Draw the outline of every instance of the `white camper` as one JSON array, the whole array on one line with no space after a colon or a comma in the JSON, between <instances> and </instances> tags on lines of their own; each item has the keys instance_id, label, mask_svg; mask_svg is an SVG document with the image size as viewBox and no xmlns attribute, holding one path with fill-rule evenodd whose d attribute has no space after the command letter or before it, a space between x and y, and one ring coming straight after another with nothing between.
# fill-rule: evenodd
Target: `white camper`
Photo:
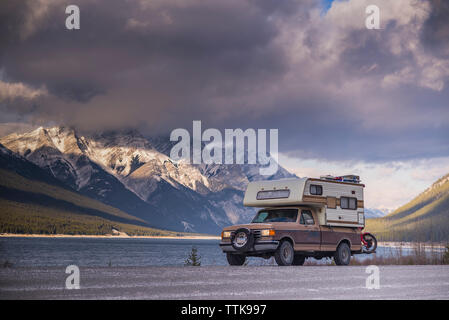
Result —
<instances>
[{"instance_id":1,"label":"white camper","mask_svg":"<svg viewBox=\"0 0 449 320\"><path fill-rule=\"evenodd\" d=\"M330 226L363 228L365 225L363 190L365 185L360 183L360 177L353 175L339 177L327 176L323 176L319 178L310 178L288 179L272 181L258 181L249 183L245 194L244 201L244 206L265 208L269 207L290 206L299 206L303 205L316 207L319 223L321 225Z\"/></svg>"}]
</instances>

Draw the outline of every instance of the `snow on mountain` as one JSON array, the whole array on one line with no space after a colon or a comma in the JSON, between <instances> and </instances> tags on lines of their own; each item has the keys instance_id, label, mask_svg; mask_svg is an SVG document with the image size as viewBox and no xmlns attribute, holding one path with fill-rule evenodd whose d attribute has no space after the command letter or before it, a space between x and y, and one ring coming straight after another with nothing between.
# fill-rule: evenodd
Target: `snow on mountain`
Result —
<instances>
[{"instance_id":1,"label":"snow on mountain","mask_svg":"<svg viewBox=\"0 0 449 320\"><path fill-rule=\"evenodd\" d=\"M206 177L208 181L208 189L213 192L217 192L227 188L232 188L244 191L247 185L250 181L267 180L272 180L297 177L278 165L278 171L273 176L263 176L259 174L260 165L248 164L230 164L226 165L220 164L203 164L195 165L193 164L188 166L190 166L198 168L202 175ZM154 148L169 157L171 148L175 145L175 142L170 141L168 137L149 138ZM206 146L203 142L202 147ZM246 153L244 157L248 157ZM225 153L224 148L222 153Z\"/></svg>"},{"instance_id":2,"label":"snow on mountain","mask_svg":"<svg viewBox=\"0 0 449 320\"><path fill-rule=\"evenodd\" d=\"M383 208L378 209L374 208L364 208L365 217L368 218L378 218L383 217L389 213L390 213L391 210Z\"/></svg>"},{"instance_id":3,"label":"snow on mountain","mask_svg":"<svg viewBox=\"0 0 449 320\"><path fill-rule=\"evenodd\" d=\"M155 186L161 179L164 180L175 188L177 188L181 185L204 194L208 187L208 183L207 178L203 176L199 170L191 165L182 163L176 164L167 156L153 148L148 140L134 130L129 132L111 132L98 134L88 138L88 144L86 147L86 153L90 159L100 165L108 172L115 176L129 189L138 195L142 200L147 201L150 194L155 190Z\"/></svg>"},{"instance_id":4,"label":"snow on mountain","mask_svg":"<svg viewBox=\"0 0 449 320\"><path fill-rule=\"evenodd\" d=\"M197 168L182 164L176 167L167 156L152 148L149 142L142 136L134 131L122 133L113 132L97 134L90 137L80 136L72 129L61 127L45 129L41 127L32 132L21 135L13 134L1 139L5 146L30 160L41 167L47 167L57 177L79 190L89 183L94 168L84 160L88 160L94 163L117 178L126 186L145 201L151 190L144 188L146 183L138 183L145 179L160 181L161 178L175 187L180 184L194 190L208 184L207 178L203 176Z\"/></svg>"},{"instance_id":5,"label":"snow on mountain","mask_svg":"<svg viewBox=\"0 0 449 320\"><path fill-rule=\"evenodd\" d=\"M243 191L249 181L265 179L274 179L294 177L280 166L277 173L271 177L259 176L259 165L193 165L183 161L175 162L170 159L169 154L173 142L163 138L147 139L136 131L103 132L89 135L81 135L73 129L63 127L45 128L41 127L31 132L20 134L12 134L0 139L4 146L51 173L55 177L77 191L119 208L144 219L155 226L185 231L216 232L223 226L240 222L248 222L255 210L242 207Z\"/></svg>"},{"instance_id":6,"label":"snow on mountain","mask_svg":"<svg viewBox=\"0 0 449 320\"><path fill-rule=\"evenodd\" d=\"M85 157L82 151L79 147L79 143L83 143L75 135L73 131L67 130L63 128L54 128L46 129L41 127L31 132L23 134L12 134L0 139L5 147L19 154L40 167L48 170L57 178L75 189L79 190L88 183L94 169L92 166L87 165Z\"/></svg>"},{"instance_id":7,"label":"snow on mountain","mask_svg":"<svg viewBox=\"0 0 449 320\"><path fill-rule=\"evenodd\" d=\"M244 191L248 183L252 181L265 180L273 180L296 177L280 166L279 165L277 173L271 176L263 176L259 174L259 166L246 164L242 165L233 164L229 165L211 164L213 165L200 165L201 172L209 179L210 183L211 189L215 191L219 191L226 187L229 187Z\"/></svg>"}]
</instances>

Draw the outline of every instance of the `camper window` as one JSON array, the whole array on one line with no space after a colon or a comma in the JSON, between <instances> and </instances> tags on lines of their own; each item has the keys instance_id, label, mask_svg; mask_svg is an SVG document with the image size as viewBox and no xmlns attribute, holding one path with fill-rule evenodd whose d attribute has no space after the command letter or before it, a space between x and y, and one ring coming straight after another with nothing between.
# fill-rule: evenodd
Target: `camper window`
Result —
<instances>
[{"instance_id":1,"label":"camper window","mask_svg":"<svg viewBox=\"0 0 449 320\"><path fill-rule=\"evenodd\" d=\"M345 197L341 197L340 200L340 205L341 209L347 209L356 210L357 208L357 199L355 198Z\"/></svg>"},{"instance_id":2,"label":"camper window","mask_svg":"<svg viewBox=\"0 0 449 320\"><path fill-rule=\"evenodd\" d=\"M357 208L357 199L355 198L349 198L349 209L356 210Z\"/></svg>"},{"instance_id":3,"label":"camper window","mask_svg":"<svg viewBox=\"0 0 449 320\"><path fill-rule=\"evenodd\" d=\"M313 195L322 195L323 191L322 193L322 186L320 185L310 185L310 194Z\"/></svg>"},{"instance_id":4,"label":"camper window","mask_svg":"<svg viewBox=\"0 0 449 320\"><path fill-rule=\"evenodd\" d=\"M275 199L288 198L290 194L290 190L286 189L284 190L274 190L258 191L256 199L258 200Z\"/></svg>"}]
</instances>

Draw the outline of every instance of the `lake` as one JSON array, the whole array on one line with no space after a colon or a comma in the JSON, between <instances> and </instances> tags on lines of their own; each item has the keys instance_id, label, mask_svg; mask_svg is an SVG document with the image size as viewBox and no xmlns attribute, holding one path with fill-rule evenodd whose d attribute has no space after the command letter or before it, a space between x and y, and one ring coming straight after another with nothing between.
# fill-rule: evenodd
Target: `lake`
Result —
<instances>
[{"instance_id":1,"label":"lake","mask_svg":"<svg viewBox=\"0 0 449 320\"><path fill-rule=\"evenodd\" d=\"M193 246L197 248L200 256L202 265L227 265L226 258L218 246L219 240L164 239L110 238L35 238L7 237L0 239L0 263L7 261L18 267L24 266L67 266L73 264L80 266L177 266L183 265ZM381 256L388 256L394 254L397 248L385 247L378 247L376 255ZM259 258L250 258L248 265L265 265L273 262L272 261ZM402 248L402 255L411 254L412 249ZM357 259L364 259L369 255L356 255Z\"/></svg>"}]
</instances>

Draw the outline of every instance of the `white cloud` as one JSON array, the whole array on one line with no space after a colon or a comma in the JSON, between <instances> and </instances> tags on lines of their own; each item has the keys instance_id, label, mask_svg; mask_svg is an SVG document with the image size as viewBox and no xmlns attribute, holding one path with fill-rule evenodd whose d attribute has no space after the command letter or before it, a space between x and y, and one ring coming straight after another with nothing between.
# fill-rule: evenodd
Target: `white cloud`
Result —
<instances>
[{"instance_id":1,"label":"white cloud","mask_svg":"<svg viewBox=\"0 0 449 320\"><path fill-rule=\"evenodd\" d=\"M0 80L0 102L5 101L19 99L31 100L36 98L40 96L47 95L48 93L45 87L39 88L40 89L35 89L21 82L11 83Z\"/></svg>"},{"instance_id":2,"label":"white cloud","mask_svg":"<svg viewBox=\"0 0 449 320\"><path fill-rule=\"evenodd\" d=\"M392 59L400 61L396 66L388 68L378 68L383 76L383 80L378 82L378 77L367 71L356 75L358 81L369 81L371 90L386 88L396 88L404 84L422 87L437 91L443 90L445 82L449 76L449 63L447 59L437 58L430 52L424 48L421 39L423 27L431 12L429 3L425 1L405 0L358 0L354 1L335 1L325 16L321 17L318 9L314 9L309 12L310 16L306 19L299 14L291 19L280 18L277 22L281 31L279 42L283 44L293 67L290 72L295 75L302 74L307 74L307 80L322 87L326 76L338 75L345 71L344 60L349 51L360 50L359 55L370 55L367 45L370 41L374 41L377 47L376 54L368 65L362 66L361 70L371 70L372 65L386 64L386 55L390 55ZM380 8L381 24L381 30L367 30L364 21L366 17L365 8L373 3ZM338 80L338 90L345 87L345 82L351 82L351 76L340 76ZM349 91L338 93L350 96L357 95L357 91L351 87ZM377 53L381 53L385 57L380 57ZM291 77L298 80L298 76Z\"/></svg>"}]
</instances>

